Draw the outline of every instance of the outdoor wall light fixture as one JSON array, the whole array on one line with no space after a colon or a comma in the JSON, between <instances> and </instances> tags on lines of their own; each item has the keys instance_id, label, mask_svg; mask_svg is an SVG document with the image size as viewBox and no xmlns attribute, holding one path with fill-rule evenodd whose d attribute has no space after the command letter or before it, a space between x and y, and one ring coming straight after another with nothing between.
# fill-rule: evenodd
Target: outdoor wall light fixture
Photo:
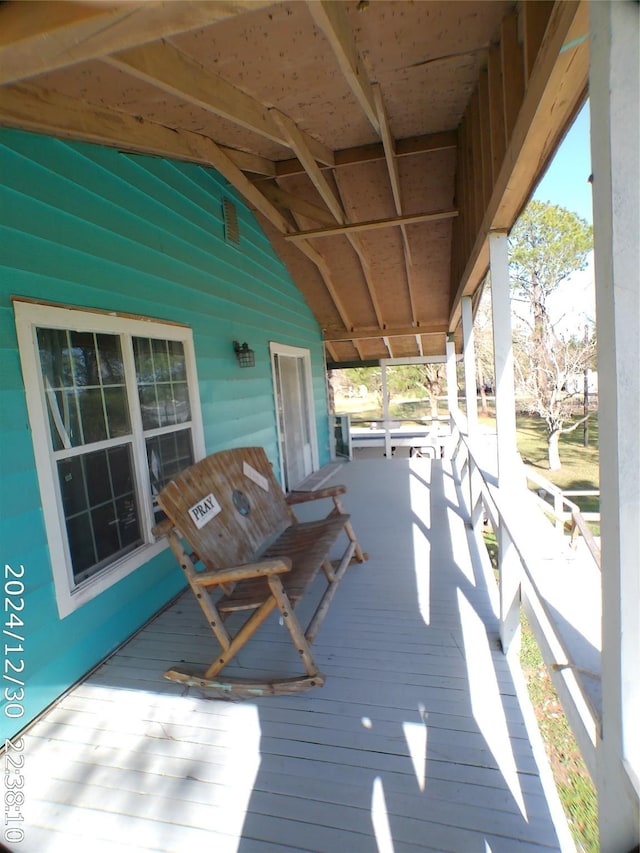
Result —
<instances>
[{"instance_id":1,"label":"outdoor wall light fixture","mask_svg":"<svg viewBox=\"0 0 640 853\"><path fill-rule=\"evenodd\" d=\"M239 366L242 368L253 367L255 366L255 353L246 342L241 345L238 341L234 341L233 344Z\"/></svg>"}]
</instances>

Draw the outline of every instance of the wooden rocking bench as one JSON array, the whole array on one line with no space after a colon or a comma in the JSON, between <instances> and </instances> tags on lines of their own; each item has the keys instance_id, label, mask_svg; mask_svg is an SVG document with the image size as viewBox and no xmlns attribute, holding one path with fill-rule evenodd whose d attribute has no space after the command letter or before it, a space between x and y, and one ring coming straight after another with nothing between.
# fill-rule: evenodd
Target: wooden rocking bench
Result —
<instances>
[{"instance_id":1,"label":"wooden rocking bench","mask_svg":"<svg viewBox=\"0 0 640 853\"><path fill-rule=\"evenodd\" d=\"M220 646L220 652L203 673L175 666L164 674L166 678L192 686L204 687L225 696L253 696L271 693L291 693L324 684L324 675L319 671L310 648L350 562L366 560L339 498L347 490L341 485L310 492L282 493L263 448L242 448L218 452L189 467L167 485L157 500L168 517L153 530L158 535L165 535ZM274 610L278 610L304 665L305 675L278 679L258 679L222 678L220 673ZM293 609L322 569L328 584L305 630L301 626ZM298 522L291 505L331 497L335 506L324 519ZM342 532L346 533L347 547L339 560L330 562L330 550ZM226 621L232 612L251 611L245 622L232 634Z\"/></svg>"}]
</instances>

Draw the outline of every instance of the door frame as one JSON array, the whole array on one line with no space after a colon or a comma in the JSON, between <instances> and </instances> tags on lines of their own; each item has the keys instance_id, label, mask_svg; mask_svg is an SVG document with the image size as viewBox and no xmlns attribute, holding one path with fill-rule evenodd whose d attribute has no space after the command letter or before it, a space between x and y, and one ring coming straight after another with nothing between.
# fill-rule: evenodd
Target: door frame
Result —
<instances>
[{"instance_id":1,"label":"door frame","mask_svg":"<svg viewBox=\"0 0 640 853\"><path fill-rule=\"evenodd\" d=\"M313 390L313 378L311 362L311 351L307 348L293 346L270 341L269 345L274 398L274 405L280 467L280 481L284 488L285 480L285 461L282 450L284 439L281 428L278 407L278 386L276 372L276 356L292 357L302 359L307 405L306 417L308 425L311 450L312 473L319 469L319 457L317 431L315 413L315 404Z\"/></svg>"}]
</instances>

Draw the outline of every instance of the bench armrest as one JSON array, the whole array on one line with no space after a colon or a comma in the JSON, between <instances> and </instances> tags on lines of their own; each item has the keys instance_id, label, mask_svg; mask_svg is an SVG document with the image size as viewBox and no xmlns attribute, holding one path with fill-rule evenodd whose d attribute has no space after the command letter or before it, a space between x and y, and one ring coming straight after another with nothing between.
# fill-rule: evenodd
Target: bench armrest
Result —
<instances>
[{"instance_id":1,"label":"bench armrest","mask_svg":"<svg viewBox=\"0 0 640 853\"><path fill-rule=\"evenodd\" d=\"M312 491L293 491L286 496L286 500L289 505L293 505L331 497L336 497L345 493L347 488L343 485L338 485Z\"/></svg>"},{"instance_id":2,"label":"bench armrest","mask_svg":"<svg viewBox=\"0 0 640 853\"><path fill-rule=\"evenodd\" d=\"M213 586L226 583L234 583L242 580L289 572L291 568L291 560L285 557L270 559L228 568L197 573L192 582L200 586Z\"/></svg>"}]
</instances>

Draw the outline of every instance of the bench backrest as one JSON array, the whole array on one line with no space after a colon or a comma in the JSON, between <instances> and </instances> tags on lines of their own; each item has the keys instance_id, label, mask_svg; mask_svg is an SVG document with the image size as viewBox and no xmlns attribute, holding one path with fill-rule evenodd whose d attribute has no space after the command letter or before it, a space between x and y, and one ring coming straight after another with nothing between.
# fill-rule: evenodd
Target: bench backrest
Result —
<instances>
[{"instance_id":1,"label":"bench backrest","mask_svg":"<svg viewBox=\"0 0 640 853\"><path fill-rule=\"evenodd\" d=\"M268 543L296 520L273 473L272 467L263 448L254 447L225 450L209 456L180 473L159 493L158 502L167 515L208 569L222 568L252 561Z\"/></svg>"}]
</instances>

